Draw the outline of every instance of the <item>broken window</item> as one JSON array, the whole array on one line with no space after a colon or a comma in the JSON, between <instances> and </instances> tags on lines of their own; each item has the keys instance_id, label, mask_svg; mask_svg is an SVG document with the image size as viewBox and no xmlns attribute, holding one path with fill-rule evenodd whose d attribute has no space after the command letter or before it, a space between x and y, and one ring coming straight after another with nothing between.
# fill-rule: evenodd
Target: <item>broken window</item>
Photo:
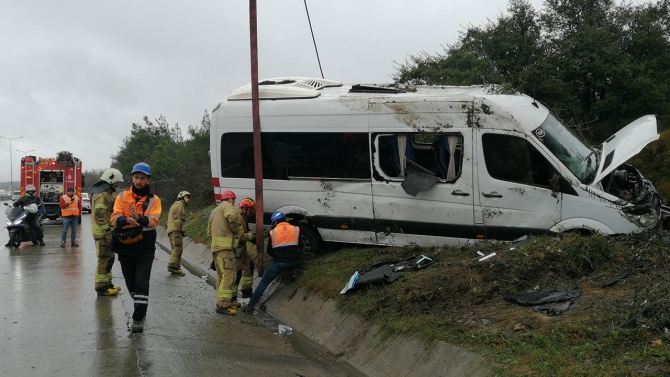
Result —
<instances>
[{"instance_id":1,"label":"broken window","mask_svg":"<svg viewBox=\"0 0 670 377\"><path fill-rule=\"evenodd\" d=\"M418 134L407 133L409 134L389 134L377 135L379 165L384 175L393 178L405 178L407 174L407 161L409 161L443 181L455 181L460 174L462 163L461 159L463 144L462 135L458 134L424 133Z\"/></svg>"},{"instance_id":2,"label":"broken window","mask_svg":"<svg viewBox=\"0 0 670 377\"><path fill-rule=\"evenodd\" d=\"M550 180L554 173L553 167L539 151L525 139L514 136L501 134L484 134L482 138L484 155L486 167L489 174L492 178L507 181L537 186L546 187L550 186Z\"/></svg>"}]
</instances>

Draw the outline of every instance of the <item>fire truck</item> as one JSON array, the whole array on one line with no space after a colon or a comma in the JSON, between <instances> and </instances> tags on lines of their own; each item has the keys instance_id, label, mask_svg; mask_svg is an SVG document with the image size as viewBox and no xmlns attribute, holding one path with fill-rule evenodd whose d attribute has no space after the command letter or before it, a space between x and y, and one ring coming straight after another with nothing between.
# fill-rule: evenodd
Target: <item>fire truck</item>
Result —
<instances>
[{"instance_id":1,"label":"fire truck","mask_svg":"<svg viewBox=\"0 0 670 377\"><path fill-rule=\"evenodd\" d=\"M82 166L82 162L67 151L62 151L57 154L55 158L47 157L26 156L21 159L21 171L20 186L21 196L25 195L25 186L30 185L35 186L37 195L41 198L44 203L44 217L53 220L61 216L61 212L59 206L60 197L64 194L69 187L74 187L76 195L81 198L82 189L84 185Z\"/></svg>"}]
</instances>

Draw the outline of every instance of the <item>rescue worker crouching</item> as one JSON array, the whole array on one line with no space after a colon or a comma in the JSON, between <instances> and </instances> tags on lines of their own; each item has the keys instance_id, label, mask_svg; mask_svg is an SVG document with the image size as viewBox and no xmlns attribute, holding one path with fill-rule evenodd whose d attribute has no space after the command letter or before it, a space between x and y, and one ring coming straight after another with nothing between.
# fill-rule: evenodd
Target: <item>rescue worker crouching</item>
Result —
<instances>
[{"instance_id":1,"label":"rescue worker crouching","mask_svg":"<svg viewBox=\"0 0 670 377\"><path fill-rule=\"evenodd\" d=\"M112 229L111 216L113 212L114 200L113 194L118 186L119 182L123 181L122 173L118 169L110 168L104 171L98 182L91 186L89 190L93 194L92 201L93 212L92 227L92 231L93 237L96 243L97 265L95 275L95 290L99 296L112 296L117 295L121 288L112 284L112 274L111 270L115 260L115 255L110 250L110 245L112 237Z\"/></svg>"},{"instance_id":2,"label":"rescue worker crouching","mask_svg":"<svg viewBox=\"0 0 670 377\"><path fill-rule=\"evenodd\" d=\"M167 229L168 235L172 248L171 256L166 269L171 273L180 276L184 276L185 274L180 268L183 249L183 241L184 233L183 229L185 225L186 219L185 207L187 206L191 196L188 191L182 191L177 195L177 199L173 204L169 210L167 222Z\"/></svg>"},{"instance_id":3,"label":"rescue worker crouching","mask_svg":"<svg viewBox=\"0 0 670 377\"><path fill-rule=\"evenodd\" d=\"M116 197L110 222L116 227L112 232L111 251L118 254L119 260L128 291L134 300L133 322L130 329L134 333L143 332L143 321L146 316L148 305L150 276L155 253L156 229L162 209L160 199L151 193L149 185L151 174L151 170L148 164L142 162L135 165L131 173L132 185Z\"/></svg>"},{"instance_id":4,"label":"rescue worker crouching","mask_svg":"<svg viewBox=\"0 0 670 377\"><path fill-rule=\"evenodd\" d=\"M43 207L43 201L39 197L35 195L37 189L32 185L27 185L25 191L26 189L26 194L17 200L12 206L17 207L21 206L24 207L31 204L36 204L38 208ZM46 246L43 240L44 235L43 234L42 228L39 222L40 212L33 214L29 214L26 219L26 223L33 229L37 237L37 241L33 241L34 245L38 243L42 246ZM7 242L9 243L4 246L11 246L11 243Z\"/></svg>"},{"instance_id":5,"label":"rescue worker crouching","mask_svg":"<svg viewBox=\"0 0 670 377\"><path fill-rule=\"evenodd\" d=\"M239 288L243 298L251 298L253 292L252 290L254 265L253 261L257 259L257 252L255 244L256 233L249 231L247 219L254 213L255 202L249 198L244 198L239 205L238 212L240 219L240 223L244 232L235 251L236 263L236 278L233 289L232 305L238 307L242 305L237 301L237 293Z\"/></svg>"},{"instance_id":6,"label":"rescue worker crouching","mask_svg":"<svg viewBox=\"0 0 670 377\"><path fill-rule=\"evenodd\" d=\"M267 254L273 258L272 262L264 274L244 311L252 313L255 306L270 283L284 271L293 271L300 270L302 266L302 260L301 255L303 246L299 227L289 224L284 213L280 211L275 211L271 217L271 222L273 229L269 232L270 240L267 245Z\"/></svg>"},{"instance_id":7,"label":"rescue worker crouching","mask_svg":"<svg viewBox=\"0 0 670 377\"><path fill-rule=\"evenodd\" d=\"M235 251L239 244L240 240L246 240L243 227L240 221L240 216L234 207L236 196L232 191L224 191L221 197L222 201L212 212L208 221L208 228L207 233L211 240L211 250L214 256L214 262L216 267L217 277L217 289L216 312L221 314L234 315L237 313L237 306L232 303L235 278L236 274Z\"/></svg>"}]
</instances>

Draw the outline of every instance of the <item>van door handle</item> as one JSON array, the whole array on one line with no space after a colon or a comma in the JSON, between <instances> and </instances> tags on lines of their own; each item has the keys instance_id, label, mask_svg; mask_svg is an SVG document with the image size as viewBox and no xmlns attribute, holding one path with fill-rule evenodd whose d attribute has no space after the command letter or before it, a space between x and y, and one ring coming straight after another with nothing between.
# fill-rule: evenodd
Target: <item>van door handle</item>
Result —
<instances>
[{"instance_id":1,"label":"van door handle","mask_svg":"<svg viewBox=\"0 0 670 377\"><path fill-rule=\"evenodd\" d=\"M455 190L450 194L458 196L468 196L471 194L462 191L460 190Z\"/></svg>"},{"instance_id":2,"label":"van door handle","mask_svg":"<svg viewBox=\"0 0 670 377\"><path fill-rule=\"evenodd\" d=\"M503 196L494 191L488 194L486 193L481 194L485 197L496 198L502 198Z\"/></svg>"}]
</instances>

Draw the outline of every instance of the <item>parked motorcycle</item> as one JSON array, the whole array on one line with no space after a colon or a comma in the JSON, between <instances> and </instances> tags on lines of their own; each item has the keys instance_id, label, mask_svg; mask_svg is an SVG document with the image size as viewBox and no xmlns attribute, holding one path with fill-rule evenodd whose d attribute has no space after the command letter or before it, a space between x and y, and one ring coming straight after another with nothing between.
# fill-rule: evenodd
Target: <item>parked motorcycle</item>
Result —
<instances>
[{"instance_id":1,"label":"parked motorcycle","mask_svg":"<svg viewBox=\"0 0 670 377\"><path fill-rule=\"evenodd\" d=\"M24 207L23 208L10 206L8 203L4 203L8 208L5 209L6 221L6 227L9 232L9 244L15 248L19 248L22 242L26 242L30 241L34 244L38 244L37 236L35 232L28 224L26 220L31 216L38 216L37 214L39 210L36 204L31 204ZM38 220L41 228L41 219Z\"/></svg>"}]
</instances>

